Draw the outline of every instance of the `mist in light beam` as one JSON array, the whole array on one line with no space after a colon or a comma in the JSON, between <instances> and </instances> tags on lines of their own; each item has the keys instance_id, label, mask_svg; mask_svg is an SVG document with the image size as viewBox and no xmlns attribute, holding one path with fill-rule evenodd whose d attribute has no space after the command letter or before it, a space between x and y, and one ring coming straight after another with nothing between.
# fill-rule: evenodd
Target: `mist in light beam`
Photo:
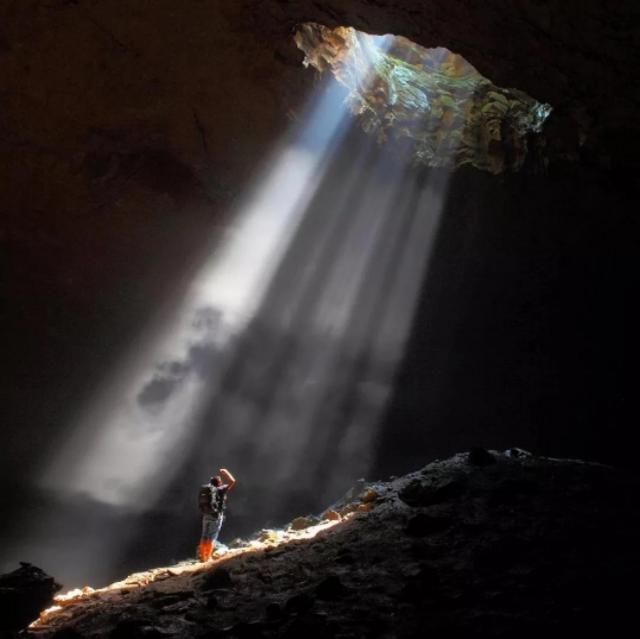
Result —
<instances>
[{"instance_id":1,"label":"mist in light beam","mask_svg":"<svg viewBox=\"0 0 640 639\"><path fill-rule=\"evenodd\" d=\"M139 401L141 390L164 363L173 362L177 369L200 345L221 349L233 335L239 334L258 308L274 271L297 229L347 126L348 115L343 105L344 91L334 80L323 84L316 101L276 155L263 180L243 205L219 246L194 279L182 302L176 306L179 310L123 371L119 370L113 383L82 417L73 435L46 475L45 483L73 492L81 491L100 501L130 507L149 502L149 492L158 493L171 478L170 468L177 468L191 440L189 435L198 417L200 408L211 392L202 376L190 375L183 378L179 391L169 395L155 411ZM218 315L217 325L204 330L197 320L207 308Z\"/></svg>"},{"instance_id":2,"label":"mist in light beam","mask_svg":"<svg viewBox=\"0 0 640 639\"><path fill-rule=\"evenodd\" d=\"M73 492L83 491L99 501L132 507L140 503L149 503L150 495L157 494L171 478L170 468L176 468L187 451L204 402L215 392L223 371L217 365L216 380L200 375L180 375L186 359L204 345L219 350L234 336L240 334L259 308L266 290L298 228L346 131L350 118L344 104L345 90L333 80L327 77L301 119L276 153L261 182L240 208L231 227L193 281L182 302L175 305L179 310L115 376L115 380L87 410L72 436L47 473L45 482ZM165 389L179 381L177 392L169 392L155 408L139 399L149 395L149 377L166 372L167 363L177 371L173 378L165 376ZM217 326L202 337L196 317L208 308L218 315ZM390 37L376 38L381 53L389 46Z\"/></svg>"},{"instance_id":3,"label":"mist in light beam","mask_svg":"<svg viewBox=\"0 0 640 639\"><path fill-rule=\"evenodd\" d=\"M82 499L123 512L148 511L168 493L172 504L193 502L193 489L221 464L232 468L242 488L234 498L234 518L253 526L333 498L354 479L367 473L379 428L406 345L447 194L449 174L446 170L417 170L361 132L344 104L345 90L330 77L321 84L305 112L266 165L264 176L236 212L233 221L175 305L173 315L146 335L74 424L41 480L80 504L64 511L81 518ZM88 543L80 561L90 566L114 560L136 532L119 529ZM389 46L390 37L375 38L379 53ZM60 528L54 512L44 528ZM45 555L48 547L41 537L33 541ZM162 532L171 536L184 522L176 518L175 529ZM375 63L376 49L369 47L368 56Z\"/></svg>"}]
</instances>

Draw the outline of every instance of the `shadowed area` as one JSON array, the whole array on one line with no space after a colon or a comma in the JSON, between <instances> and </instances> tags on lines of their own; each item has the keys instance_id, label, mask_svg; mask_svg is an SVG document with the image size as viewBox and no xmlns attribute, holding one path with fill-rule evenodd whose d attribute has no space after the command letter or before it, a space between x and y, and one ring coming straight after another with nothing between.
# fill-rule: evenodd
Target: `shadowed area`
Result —
<instances>
[{"instance_id":1,"label":"shadowed area","mask_svg":"<svg viewBox=\"0 0 640 639\"><path fill-rule=\"evenodd\" d=\"M0 229L3 346L0 571L12 571L20 559L35 562L66 585L104 584L130 572L191 556L200 530L194 489L222 465L238 476L222 541L323 508L359 477L386 477L474 445L503 449L516 443L536 452L637 467L632 341L636 329L638 146L636 6L570 1L560 4L441 1L393 3L362 0L283 3L272 0L108 3L25 0L0 6L0 194L4 213Z\"/></svg>"}]
</instances>

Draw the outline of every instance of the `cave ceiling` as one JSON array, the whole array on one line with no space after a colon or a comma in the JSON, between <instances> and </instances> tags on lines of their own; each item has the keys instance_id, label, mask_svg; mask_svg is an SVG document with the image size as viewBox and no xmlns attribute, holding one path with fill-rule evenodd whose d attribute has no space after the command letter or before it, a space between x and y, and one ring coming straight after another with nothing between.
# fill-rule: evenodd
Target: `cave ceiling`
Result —
<instances>
[{"instance_id":1,"label":"cave ceiling","mask_svg":"<svg viewBox=\"0 0 640 639\"><path fill-rule=\"evenodd\" d=\"M84 256L119 251L119 245L150 241L148 219L164 214L175 216L187 203L191 212L226 204L240 193L289 124L296 118L315 80L302 66L304 56L292 38L301 23L312 22L331 28L352 27L368 34L396 34L426 48L443 47L460 56L498 87L517 90L554 109L545 125L548 156L554 161L587 162L608 169L635 165L639 131L638 3L595 0L546 3L535 0L513 2L446 0L415 1L367 0L328 1L212 0L119 2L103 0L25 0L0 6L0 127L2 180L0 195L8 215L3 237L47 251L45 269L58 264L57 253L63 251L65 265L56 269L59 286L77 289L77 280L92 276ZM78 246L65 246L87 218L88 228ZM123 276L129 259L121 258L113 276ZM177 235L189 243L188 231L181 229Z\"/></svg>"},{"instance_id":2,"label":"cave ceiling","mask_svg":"<svg viewBox=\"0 0 640 639\"><path fill-rule=\"evenodd\" d=\"M554 106L548 125L551 156L578 161L585 155L606 167L631 161L638 136L638 5L629 2L613 3L596 0L549 3L532 0L514 2L445 0L416 1L358 0L314 2L307 1L245 0L231 3L218 0L202 0L117 3L103 0L29 0L4 4L0 24L0 70L3 78L0 123L5 179L2 196L9 202L42 211L53 201L63 209L112 201L112 186L133 175L136 189L159 191L175 201L185 196L229 199L300 108L313 80L301 67L303 57L291 37L301 23L314 22L330 28L351 27L370 34L396 34L426 48L444 47L467 60L479 73L499 87L516 88L540 103ZM170 185L145 167L163 163L183 181ZM129 183L121 190L122 206L141 195Z\"/></svg>"}]
</instances>

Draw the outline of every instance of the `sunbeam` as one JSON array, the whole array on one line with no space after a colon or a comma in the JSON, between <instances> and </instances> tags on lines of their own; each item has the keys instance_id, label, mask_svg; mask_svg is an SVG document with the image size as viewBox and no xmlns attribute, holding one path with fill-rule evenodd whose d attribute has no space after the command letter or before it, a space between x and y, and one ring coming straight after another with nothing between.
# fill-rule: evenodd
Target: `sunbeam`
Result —
<instances>
[{"instance_id":1,"label":"sunbeam","mask_svg":"<svg viewBox=\"0 0 640 639\"><path fill-rule=\"evenodd\" d=\"M218 238L170 317L142 340L82 414L45 473L43 482L67 493L71 501L64 516L74 519L79 499L107 505L117 513L147 513L168 489L184 494L223 459L241 478L246 497L237 500L236 517L267 521L318 500L335 499L346 483L367 472L387 403L393 392L395 375L403 355L447 193L448 170L416 168L412 153L397 145L392 150L361 132L353 113L353 95L347 93L342 79L326 73L307 108L266 165L263 177L237 211L223 237ZM360 48L347 80L361 92L378 91L379 71L395 38L363 36L355 41ZM121 528L97 544L87 541L85 564L114 561L136 531ZM441 125L441 114L435 113L422 124L431 131ZM59 528L58 515L51 515L47 528ZM446 154L455 153L455 142L446 145Z\"/></svg>"},{"instance_id":2,"label":"sunbeam","mask_svg":"<svg viewBox=\"0 0 640 639\"><path fill-rule=\"evenodd\" d=\"M191 440L189 434L198 418L199 409L212 391L201 375L193 374L184 362L200 352L206 358L207 349L224 347L232 335L240 334L259 306L269 282L295 232L345 130L348 115L342 103L344 92L335 81L324 82L309 112L277 155L262 182L240 210L220 247L196 276L177 314L137 359L130 372L125 396L115 397L109 392L97 405L106 406L105 414L83 418L76 435L64 449L45 479L72 492L85 492L95 499L116 505L134 508L141 503L149 503L145 494L151 487L156 494L172 477L166 468L177 468ZM169 363L169 376L176 386L175 391L153 395L153 380L165 375Z\"/></svg>"}]
</instances>

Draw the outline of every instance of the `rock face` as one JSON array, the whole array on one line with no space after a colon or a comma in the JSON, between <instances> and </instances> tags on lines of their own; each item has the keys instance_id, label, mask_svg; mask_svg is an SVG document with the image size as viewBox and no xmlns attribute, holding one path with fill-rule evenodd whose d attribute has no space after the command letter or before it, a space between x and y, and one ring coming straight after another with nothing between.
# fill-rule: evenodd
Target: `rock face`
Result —
<instances>
[{"instance_id":1,"label":"rock face","mask_svg":"<svg viewBox=\"0 0 640 639\"><path fill-rule=\"evenodd\" d=\"M21 567L10 573L0 576L0 635L23 629L38 615L41 610L52 603L54 594L61 588L52 578L40 569L27 563L21 563Z\"/></svg>"},{"instance_id":2,"label":"rock face","mask_svg":"<svg viewBox=\"0 0 640 639\"><path fill-rule=\"evenodd\" d=\"M264 543L254 540L206 566L187 563L136 575L108 588L60 599L61 609L45 614L30 632L36 637L295 637L413 637L425 634L450 637L555 636L564 632L575 636L587 631L616 632L632 617L634 590L627 587L638 568L640 519L637 497L638 482L609 467L581 462L493 452L494 464L476 465L467 453L431 463L422 470L400 478L363 487L355 497L335 505L344 515L342 520L325 520L305 530L286 529Z\"/></svg>"}]
</instances>

